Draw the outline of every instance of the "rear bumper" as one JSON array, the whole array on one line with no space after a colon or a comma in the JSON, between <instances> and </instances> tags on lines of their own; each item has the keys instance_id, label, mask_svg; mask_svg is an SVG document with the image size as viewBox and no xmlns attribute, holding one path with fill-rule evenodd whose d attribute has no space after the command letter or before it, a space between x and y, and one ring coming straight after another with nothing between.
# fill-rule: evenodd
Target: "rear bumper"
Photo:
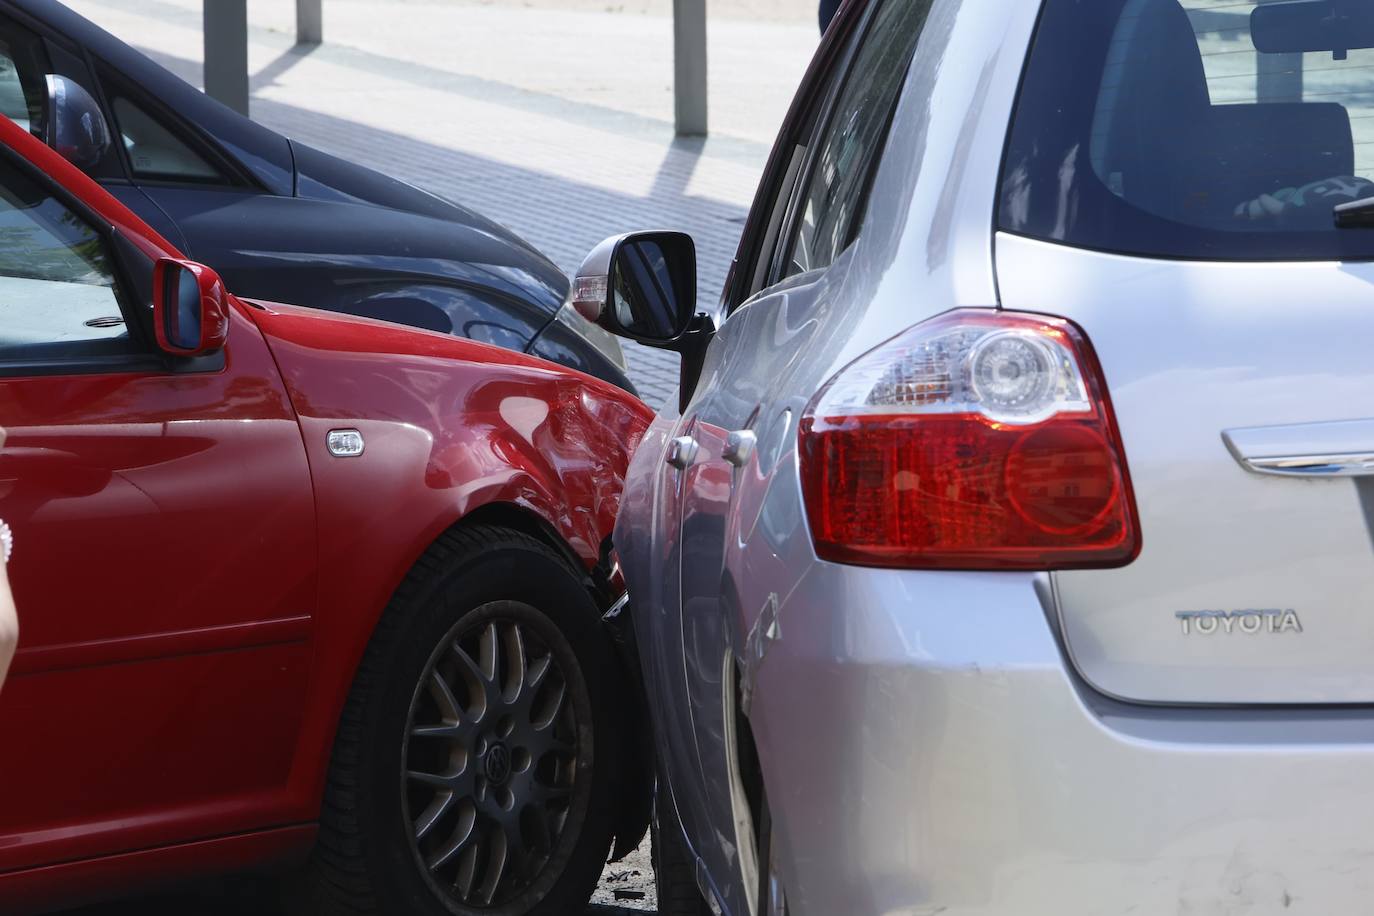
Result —
<instances>
[{"instance_id":1,"label":"rear bumper","mask_svg":"<svg viewBox=\"0 0 1374 916\"><path fill-rule=\"evenodd\" d=\"M1062 658L1032 576L857 570L819 564L778 612L780 635L759 665L751 719L782 847L781 865L793 916L908 914L1012 916L1136 913L1238 914L1363 912L1374 897L1374 712L1244 711L1133 707L1101 699L1076 680Z\"/></svg>"}]
</instances>

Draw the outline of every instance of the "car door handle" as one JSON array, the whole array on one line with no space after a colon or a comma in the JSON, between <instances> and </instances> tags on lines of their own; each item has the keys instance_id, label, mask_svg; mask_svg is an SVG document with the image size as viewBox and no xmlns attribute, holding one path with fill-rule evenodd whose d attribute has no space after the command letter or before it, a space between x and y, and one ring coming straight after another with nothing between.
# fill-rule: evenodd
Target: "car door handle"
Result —
<instances>
[{"instance_id":1,"label":"car door handle","mask_svg":"<svg viewBox=\"0 0 1374 916\"><path fill-rule=\"evenodd\" d=\"M747 463L754 452L757 444L757 435L751 430L746 429L730 432L722 452L722 457L731 464L737 467L742 467Z\"/></svg>"},{"instance_id":2,"label":"car door handle","mask_svg":"<svg viewBox=\"0 0 1374 916\"><path fill-rule=\"evenodd\" d=\"M1223 439L1236 460L1246 469L1256 473L1310 478L1329 477L1350 477L1374 475L1374 420L1347 421L1238 429L1223 431Z\"/></svg>"},{"instance_id":3,"label":"car door handle","mask_svg":"<svg viewBox=\"0 0 1374 916\"><path fill-rule=\"evenodd\" d=\"M696 457L699 447L697 442L692 436L681 436L673 439L669 444L665 461L671 466L680 470L684 470L692 464Z\"/></svg>"}]
</instances>

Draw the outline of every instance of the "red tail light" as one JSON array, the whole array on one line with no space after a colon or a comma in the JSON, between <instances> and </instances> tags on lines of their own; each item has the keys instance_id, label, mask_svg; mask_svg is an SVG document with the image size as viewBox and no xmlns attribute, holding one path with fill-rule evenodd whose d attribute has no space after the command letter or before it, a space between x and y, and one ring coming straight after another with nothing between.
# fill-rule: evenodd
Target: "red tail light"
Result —
<instances>
[{"instance_id":1,"label":"red tail light","mask_svg":"<svg viewBox=\"0 0 1374 916\"><path fill-rule=\"evenodd\" d=\"M953 311L912 328L857 360L837 374L809 405L800 427L801 474L810 525L818 556L835 562L884 567L967 569L1059 569L1126 565L1139 553L1140 535L1124 454L1097 360L1084 334L1067 320L1039 315L972 309Z\"/></svg>"}]
</instances>

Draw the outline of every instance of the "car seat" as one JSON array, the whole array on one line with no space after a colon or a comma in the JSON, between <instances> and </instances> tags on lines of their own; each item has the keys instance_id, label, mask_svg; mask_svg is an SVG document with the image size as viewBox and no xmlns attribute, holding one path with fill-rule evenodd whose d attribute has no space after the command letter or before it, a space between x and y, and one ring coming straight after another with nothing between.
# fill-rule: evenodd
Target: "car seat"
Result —
<instances>
[{"instance_id":1,"label":"car seat","mask_svg":"<svg viewBox=\"0 0 1374 916\"><path fill-rule=\"evenodd\" d=\"M1237 205L1266 194L1354 172L1354 145L1349 113L1339 103L1267 102L1213 105L1202 54L1190 17L1177 0L1127 0L1109 53L1095 120L1091 160L1098 175L1111 191L1139 208L1175 221L1198 225L1234 225Z\"/></svg>"}]
</instances>

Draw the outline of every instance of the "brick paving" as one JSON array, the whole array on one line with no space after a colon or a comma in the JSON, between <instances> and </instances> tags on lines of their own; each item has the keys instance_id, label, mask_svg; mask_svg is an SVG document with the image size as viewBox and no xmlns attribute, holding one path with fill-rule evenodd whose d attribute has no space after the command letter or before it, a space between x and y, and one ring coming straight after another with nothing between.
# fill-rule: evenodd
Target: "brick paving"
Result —
<instances>
[{"instance_id":1,"label":"brick paving","mask_svg":"<svg viewBox=\"0 0 1374 916\"><path fill-rule=\"evenodd\" d=\"M326 44L309 50L293 46L294 2L250 2L251 114L256 120L290 137L421 186L500 221L536 245L569 274L601 238L631 229L670 228L691 232L697 242L702 302L717 299L761 169L793 91L815 47L814 0L750 0L768 14L752 20L745 5L713 18L709 31L712 138L674 139L672 128L672 40L666 0L649 0L610 12L587 0L489 3L482 0L324 0ZM201 0L64 0L72 7L198 86L201 78ZM249 893L211 893L131 901L81 911L81 916L237 916L273 913ZM623 916L654 907L651 871L644 848L625 863L608 868L588 916ZM677 355L626 344L631 377L647 402L659 407L676 389ZM614 906L616 889L643 890L647 898Z\"/></svg>"}]
</instances>

